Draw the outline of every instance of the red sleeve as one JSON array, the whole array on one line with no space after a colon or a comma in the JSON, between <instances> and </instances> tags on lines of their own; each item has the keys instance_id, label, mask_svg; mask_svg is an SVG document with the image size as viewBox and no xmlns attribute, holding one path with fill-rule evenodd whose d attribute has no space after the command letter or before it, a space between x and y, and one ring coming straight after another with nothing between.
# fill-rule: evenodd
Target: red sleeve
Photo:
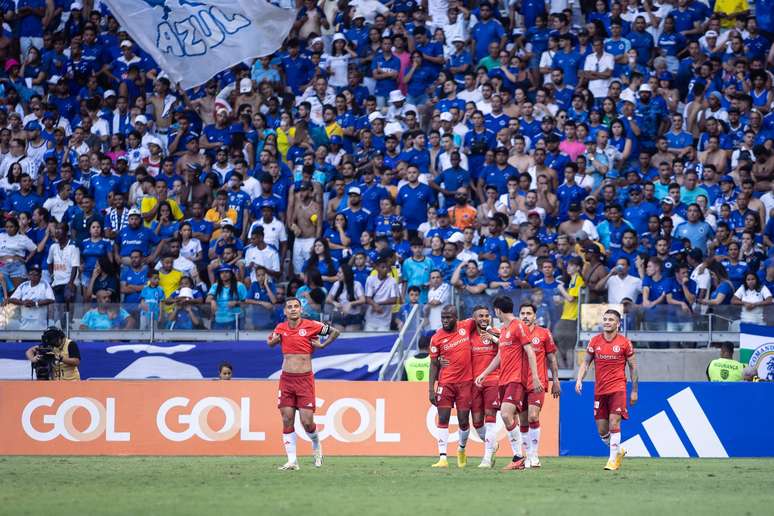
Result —
<instances>
[{"instance_id":1,"label":"red sleeve","mask_svg":"<svg viewBox=\"0 0 774 516\"><path fill-rule=\"evenodd\" d=\"M432 338L431 339L429 349L430 353L429 354L430 358L437 358L439 355L439 351L434 337Z\"/></svg>"},{"instance_id":2,"label":"red sleeve","mask_svg":"<svg viewBox=\"0 0 774 516\"><path fill-rule=\"evenodd\" d=\"M548 353L555 353L557 350L552 334L549 330L546 330L546 337L545 352Z\"/></svg>"},{"instance_id":3,"label":"red sleeve","mask_svg":"<svg viewBox=\"0 0 774 516\"><path fill-rule=\"evenodd\" d=\"M593 360L594 354L594 344L596 337L593 337L590 341L588 345L586 350L587 354L591 355L591 356Z\"/></svg>"},{"instance_id":4,"label":"red sleeve","mask_svg":"<svg viewBox=\"0 0 774 516\"><path fill-rule=\"evenodd\" d=\"M626 343L625 347L626 353L625 357L629 358L633 356L634 354L634 349L632 344L630 340L629 339L625 339Z\"/></svg>"},{"instance_id":5,"label":"red sleeve","mask_svg":"<svg viewBox=\"0 0 774 516\"><path fill-rule=\"evenodd\" d=\"M471 318L472 319L467 319L460 322L459 324L467 331L470 336L473 332L476 331L477 327L475 320Z\"/></svg>"}]
</instances>

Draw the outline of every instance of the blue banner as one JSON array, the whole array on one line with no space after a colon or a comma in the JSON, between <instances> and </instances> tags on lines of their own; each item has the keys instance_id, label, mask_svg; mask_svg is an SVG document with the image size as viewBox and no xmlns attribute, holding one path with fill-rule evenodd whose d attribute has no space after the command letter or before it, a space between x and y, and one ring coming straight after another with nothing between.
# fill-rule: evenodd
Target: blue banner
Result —
<instances>
[{"instance_id":1,"label":"blue banner","mask_svg":"<svg viewBox=\"0 0 774 516\"><path fill-rule=\"evenodd\" d=\"M265 341L213 342L171 342L146 343L77 341L81 355L80 375L83 379L96 378L137 379L152 378L175 379L196 379L217 377L219 363L227 361L234 365L234 378L278 378L282 362L282 355L279 348L269 348ZM312 362L316 377L322 379L357 380L377 380L380 367L386 362L396 338L395 334L355 338L341 338L324 349L315 351ZM25 352L34 342L8 342L0 346L0 379L30 379L30 363L25 357Z\"/></svg>"},{"instance_id":2,"label":"blue banner","mask_svg":"<svg viewBox=\"0 0 774 516\"><path fill-rule=\"evenodd\" d=\"M774 383L686 383L640 383L638 404L629 407L629 419L622 422L622 444L627 450L629 456L652 457L755 457L774 456L774 411L770 410L774 392ZM574 382L563 382L560 410L560 455L591 456L603 456L608 454L608 447L599 439L593 415L594 387L593 382L585 382L581 397L575 393Z\"/></svg>"}]
</instances>

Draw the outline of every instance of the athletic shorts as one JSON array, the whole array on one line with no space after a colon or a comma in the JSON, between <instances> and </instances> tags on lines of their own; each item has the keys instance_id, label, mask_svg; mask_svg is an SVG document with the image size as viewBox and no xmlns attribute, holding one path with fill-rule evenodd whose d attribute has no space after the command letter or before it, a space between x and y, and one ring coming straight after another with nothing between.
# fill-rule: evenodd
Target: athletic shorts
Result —
<instances>
[{"instance_id":1,"label":"athletic shorts","mask_svg":"<svg viewBox=\"0 0 774 516\"><path fill-rule=\"evenodd\" d=\"M436 406L439 408L450 408L454 406L459 410L470 410L472 404L473 392L473 381L469 382L448 384L439 384L436 389Z\"/></svg>"},{"instance_id":2,"label":"athletic shorts","mask_svg":"<svg viewBox=\"0 0 774 516\"><path fill-rule=\"evenodd\" d=\"M315 389L313 372L299 373L290 373L282 371L280 375L278 397L278 408L285 407L292 407L298 409L306 409L314 411L316 407Z\"/></svg>"},{"instance_id":3,"label":"athletic shorts","mask_svg":"<svg viewBox=\"0 0 774 516\"><path fill-rule=\"evenodd\" d=\"M484 385L480 387L474 384L473 388L472 411L475 413L482 413L489 409L494 410L499 410L500 405L499 396L499 389L497 385Z\"/></svg>"},{"instance_id":4,"label":"athletic shorts","mask_svg":"<svg viewBox=\"0 0 774 516\"><path fill-rule=\"evenodd\" d=\"M511 382L506 384L501 384L499 387L499 394L500 404L509 403L515 405L520 411L521 401L524 395L525 389L523 384L519 382Z\"/></svg>"},{"instance_id":5,"label":"athletic shorts","mask_svg":"<svg viewBox=\"0 0 774 516\"><path fill-rule=\"evenodd\" d=\"M538 393L531 391L526 391L526 389L522 397L521 404L519 411L527 410L528 406L531 405L537 406L541 408L541 410L544 405L545 395L545 391Z\"/></svg>"},{"instance_id":6,"label":"athletic shorts","mask_svg":"<svg viewBox=\"0 0 774 516\"><path fill-rule=\"evenodd\" d=\"M627 400L627 396L626 391L619 391L601 395L595 395L594 400L594 415L595 419L608 420L610 414L618 414L624 419L628 419Z\"/></svg>"}]
</instances>

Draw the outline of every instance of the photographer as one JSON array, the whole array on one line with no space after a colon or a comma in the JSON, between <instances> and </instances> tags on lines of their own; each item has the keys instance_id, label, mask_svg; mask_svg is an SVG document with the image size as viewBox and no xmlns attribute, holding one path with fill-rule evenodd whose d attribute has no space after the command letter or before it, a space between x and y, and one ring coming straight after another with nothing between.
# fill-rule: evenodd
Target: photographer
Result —
<instances>
[{"instance_id":1,"label":"photographer","mask_svg":"<svg viewBox=\"0 0 774 516\"><path fill-rule=\"evenodd\" d=\"M80 364L80 353L77 344L65 336L64 332L58 328L52 327L43 332L41 343L28 349L25 354L32 364L35 371L35 375L38 380L81 380L78 368Z\"/></svg>"}]
</instances>

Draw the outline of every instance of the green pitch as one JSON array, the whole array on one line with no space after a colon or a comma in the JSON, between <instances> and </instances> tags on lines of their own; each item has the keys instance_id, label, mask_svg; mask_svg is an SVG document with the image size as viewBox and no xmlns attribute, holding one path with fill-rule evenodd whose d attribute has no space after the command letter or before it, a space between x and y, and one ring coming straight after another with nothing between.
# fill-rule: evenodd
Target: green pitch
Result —
<instances>
[{"instance_id":1,"label":"green pitch","mask_svg":"<svg viewBox=\"0 0 774 516\"><path fill-rule=\"evenodd\" d=\"M313 469L310 457L300 457L301 470L296 472L276 471L285 458L246 458L216 457L176 458L144 457L120 458L0 457L0 515L192 515L282 514L295 515L371 515L410 516L472 514L607 515L662 514L741 515L770 514L774 505L774 459L681 460L659 459L626 459L620 472L603 472L604 458L543 458L543 469L512 472L477 469L478 457L471 457L466 470L457 470L454 456L449 470L430 470L431 458L327 458L322 470Z\"/></svg>"}]
</instances>

